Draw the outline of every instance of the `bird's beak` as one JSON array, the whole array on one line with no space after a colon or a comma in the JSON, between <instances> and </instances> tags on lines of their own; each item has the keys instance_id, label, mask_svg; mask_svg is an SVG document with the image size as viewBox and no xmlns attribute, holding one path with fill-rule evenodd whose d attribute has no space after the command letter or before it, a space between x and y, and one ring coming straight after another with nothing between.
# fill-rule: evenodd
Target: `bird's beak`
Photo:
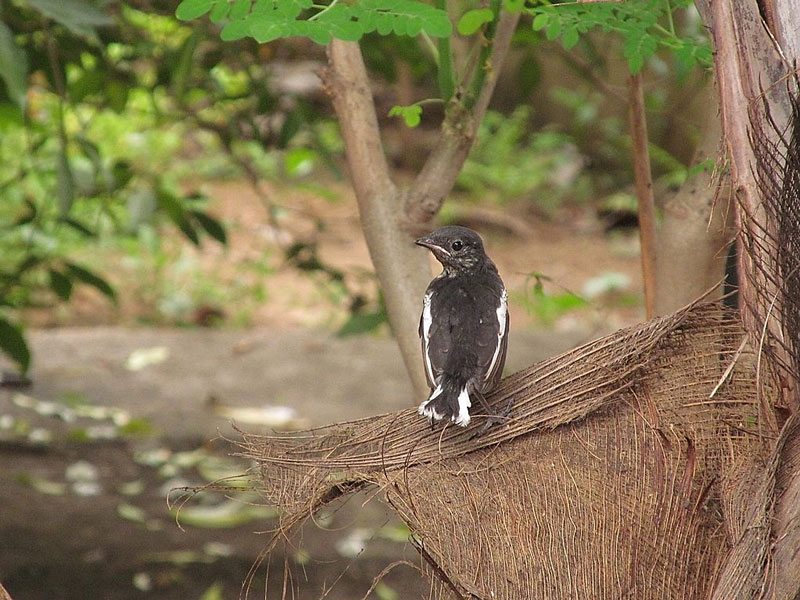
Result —
<instances>
[{"instance_id":1,"label":"bird's beak","mask_svg":"<svg viewBox=\"0 0 800 600\"><path fill-rule=\"evenodd\" d=\"M450 254L447 250L433 242L429 237L423 237L415 240L415 244L422 246L427 248L436 254L440 253L447 256L450 256Z\"/></svg>"}]
</instances>

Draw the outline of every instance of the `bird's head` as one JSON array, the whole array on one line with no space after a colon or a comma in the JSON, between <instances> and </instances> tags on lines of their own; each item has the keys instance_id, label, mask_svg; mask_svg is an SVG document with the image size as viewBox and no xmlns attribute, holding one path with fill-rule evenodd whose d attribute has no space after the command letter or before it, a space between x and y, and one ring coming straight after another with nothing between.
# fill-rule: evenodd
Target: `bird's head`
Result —
<instances>
[{"instance_id":1,"label":"bird's head","mask_svg":"<svg viewBox=\"0 0 800 600\"><path fill-rule=\"evenodd\" d=\"M427 236L418 239L414 242L421 246L428 248L447 271L468 271L480 266L487 260L481 237L473 230L459 226L447 226L438 229Z\"/></svg>"}]
</instances>

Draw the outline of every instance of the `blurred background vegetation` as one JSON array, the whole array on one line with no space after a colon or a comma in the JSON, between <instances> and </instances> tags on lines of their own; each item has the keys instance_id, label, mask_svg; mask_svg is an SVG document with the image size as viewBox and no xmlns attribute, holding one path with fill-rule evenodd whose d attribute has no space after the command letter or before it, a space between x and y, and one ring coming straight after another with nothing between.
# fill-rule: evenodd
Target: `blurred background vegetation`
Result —
<instances>
[{"instance_id":1,"label":"blurred background vegetation","mask_svg":"<svg viewBox=\"0 0 800 600\"><path fill-rule=\"evenodd\" d=\"M90 497L101 507L96 514L80 503L74 515L102 514L105 523L124 521L155 537L143 537L147 558L108 574L107 588L127 598L158 588L168 595L182 585L206 600L223 598L223 579L236 591L255 555L248 555L239 571L214 570L244 537L233 528L275 515L253 492L236 504L223 494L202 493L182 514L186 526L214 529L214 540L188 551L156 552L174 532L162 500L173 488L215 482L248 468L206 440L159 439L159 422L97 400L87 389L17 391L37 357L30 354L29 333L40 328L105 325L274 330L307 327L342 336L361 334L389 335L386 311L360 227L337 118L318 75L326 66L326 28L359 40L372 84L387 156L398 184L412 180L440 135L448 84L442 84L436 37L451 31L452 53L464 66L484 43L492 15L474 1L447 2L452 27L427 9L446 5L393 0L364 0L346 6L426 6L415 25L381 26L363 33L336 24L334 5L288 0L270 6L298 5L327 16L316 29L293 20L279 33L253 30L264 44L236 26L247 0L0 0L0 352L0 383L8 409L0 417L0 440L15 473L7 493L66 503ZM695 142L708 112L710 49L696 12L688 0L629 0L623 3L582 5L508 0L490 5L523 12L492 100L472 150L437 221L473 226L483 234L509 288L515 331L547 329L555 333L586 324L594 335L643 318L636 209L627 118L627 85L631 71L644 74L652 166L658 200L709 164L692 164ZM214 412L215 416L264 426L298 427L312 417L285 406L233 407L210 395L177 410ZM410 533L401 523L384 521L339 534L334 553L352 560L373 537L402 546ZM135 348L121 367L129 374L168 360L167 346ZM14 580L35 590L43 572L20 568ZM299 548L291 560L304 569L317 547ZM79 564L93 569L108 557L95 548ZM112 485L103 479L119 464L134 465ZM404 596L385 582L374 593L385 600ZM232 343L231 355L246 356L252 339ZM61 450L33 460L25 453L55 446ZM49 548L57 533L35 531L48 539L31 541ZM176 399L152 398L157 411ZM160 582L153 564L169 564Z\"/></svg>"},{"instance_id":2,"label":"blurred background vegetation","mask_svg":"<svg viewBox=\"0 0 800 600\"><path fill-rule=\"evenodd\" d=\"M370 269L336 266L319 252L318 236L326 230L329 213L324 207L311 211L296 195L309 194L340 211L343 198L343 147L335 119L315 73L324 66L324 48L305 38L292 37L261 44L250 38L222 42L214 20L177 21L174 1L2 0L0 28L0 257L0 337L2 349L25 370L31 361L23 333L26 326L101 323L243 326L260 323L259 308L271 301L275 273L289 268L312 281L320 306L328 305L328 315L314 322L347 334L379 328L385 319ZM660 190L678 185L691 174L691 139L697 134L692 112L705 101L708 47L695 12L685 3L639 2L640 9L654 12L651 22L634 25L649 34L646 39L617 17L566 15L535 5L515 34L512 52L469 159L457 181L456 194L440 215L445 223L485 219L508 234L514 228L497 214L561 224L588 214L606 229L635 222L635 200L631 192L630 140L623 111L627 66L645 71L653 166ZM422 100L436 96L436 65L424 39L370 33L361 42L372 77L390 158L399 171L419 166L441 117L442 105ZM259 250L222 264L203 257L224 253L231 229L247 227L209 195L209 182L244 185L260 202L261 212L247 215L259 225ZM519 289L515 297L537 319L550 323L557 314L541 285ZM561 304L567 312L583 305L568 294ZM472 5L462 1L452 12L462 13ZM305 223L300 234L293 222Z\"/></svg>"}]
</instances>

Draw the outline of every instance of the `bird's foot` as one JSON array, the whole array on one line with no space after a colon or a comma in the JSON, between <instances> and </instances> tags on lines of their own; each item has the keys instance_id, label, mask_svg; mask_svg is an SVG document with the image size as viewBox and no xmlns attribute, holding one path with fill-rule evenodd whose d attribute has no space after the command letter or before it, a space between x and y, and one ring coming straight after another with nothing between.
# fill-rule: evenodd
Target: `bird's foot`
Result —
<instances>
[{"instance_id":1,"label":"bird's foot","mask_svg":"<svg viewBox=\"0 0 800 600\"><path fill-rule=\"evenodd\" d=\"M502 410L487 417L487 418L483 425L470 439L474 439L483 435L493 426L505 423L509 420L514 404L514 400L512 397Z\"/></svg>"}]
</instances>

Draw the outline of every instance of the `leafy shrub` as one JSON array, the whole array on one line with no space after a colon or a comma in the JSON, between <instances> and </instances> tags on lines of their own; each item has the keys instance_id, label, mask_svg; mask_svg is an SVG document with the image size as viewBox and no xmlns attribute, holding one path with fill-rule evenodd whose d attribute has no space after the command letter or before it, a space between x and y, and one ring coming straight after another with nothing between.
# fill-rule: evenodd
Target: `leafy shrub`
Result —
<instances>
[{"instance_id":1,"label":"leafy shrub","mask_svg":"<svg viewBox=\"0 0 800 600\"><path fill-rule=\"evenodd\" d=\"M572 189L580 172L583 160L569 135L549 130L531 131L530 122L531 109L527 106L520 106L508 117L496 112L488 111L481 125L476 143L457 180L457 185L474 195L481 197L492 196L502 202L515 199L530 198L543 208L550 208Z\"/></svg>"}]
</instances>

